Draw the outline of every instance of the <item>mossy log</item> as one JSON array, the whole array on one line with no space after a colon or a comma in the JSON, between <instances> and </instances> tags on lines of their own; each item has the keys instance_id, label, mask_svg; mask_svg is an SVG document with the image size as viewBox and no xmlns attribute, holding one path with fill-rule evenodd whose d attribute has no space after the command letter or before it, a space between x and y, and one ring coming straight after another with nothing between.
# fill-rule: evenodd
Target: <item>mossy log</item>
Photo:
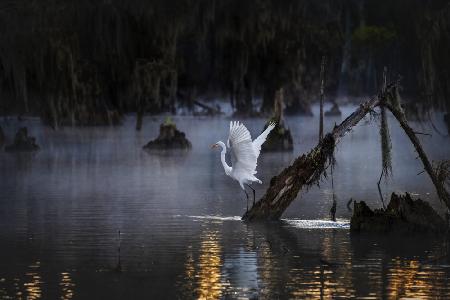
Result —
<instances>
[{"instance_id":1,"label":"mossy log","mask_svg":"<svg viewBox=\"0 0 450 300\"><path fill-rule=\"evenodd\" d=\"M392 193L389 205L384 209L379 209L371 210L364 201L354 203L354 208L350 226L351 232L393 233L413 233L422 232L445 233L448 229L448 225L427 202L422 201L421 199L413 200L409 194L399 195Z\"/></svg>"},{"instance_id":2,"label":"mossy log","mask_svg":"<svg viewBox=\"0 0 450 300\"><path fill-rule=\"evenodd\" d=\"M380 102L380 98L385 95L378 95L361 104L358 109L337 126L320 141L319 144L308 153L301 156L296 159L293 164L284 169L279 175L273 177L270 182L270 185L264 196L248 211L243 216L243 221L274 220L278 220L285 210L296 197L300 190L305 186L309 186L315 183L326 169L329 163L333 158L334 147L338 140L342 137L368 113L374 109ZM395 85L391 85L386 91L391 90Z\"/></svg>"},{"instance_id":3,"label":"mossy log","mask_svg":"<svg viewBox=\"0 0 450 300\"><path fill-rule=\"evenodd\" d=\"M34 137L32 137L28 136L28 132L26 127L21 127L18 131L15 136L14 140L12 144L5 147L5 151L10 152L30 152L39 150L39 146L36 143L36 141Z\"/></svg>"},{"instance_id":4,"label":"mossy log","mask_svg":"<svg viewBox=\"0 0 450 300\"><path fill-rule=\"evenodd\" d=\"M400 124L412 143L420 158L435 187L440 200L442 200L450 210L450 196L443 183L438 177L434 170L413 130L408 124L404 115L398 105L394 105L387 100L394 98L397 92L398 82L394 82L384 88L378 95L363 103L349 116L329 133L324 138L319 144L308 153L301 156L296 159L293 164L286 168L278 175L272 178L268 189L263 197L249 210L243 216L243 221L274 220L279 219L285 210L297 196L299 191L305 186L307 187L318 182L322 174L326 175L325 171L329 165L333 163L334 159L333 155L335 144L361 120L376 107L382 105L389 109Z\"/></svg>"},{"instance_id":5,"label":"mossy log","mask_svg":"<svg viewBox=\"0 0 450 300\"><path fill-rule=\"evenodd\" d=\"M245 221L258 221L275 220L279 219L285 210L296 197L301 189L306 186L307 187L318 182L322 174L326 175L325 171L334 160L333 155L335 144L360 121L377 106L384 105L392 112L410 139L424 165L425 170L430 176L436 188L439 197L450 209L450 197L442 182L439 181L414 132L408 125L404 116L398 108L388 103L388 99L396 94L398 82L394 82L382 90L380 94L370 99L363 103L349 116L324 137L322 141L308 153L299 157L279 174L271 179L269 188L260 200L249 210L244 215L242 219Z\"/></svg>"},{"instance_id":6,"label":"mossy log","mask_svg":"<svg viewBox=\"0 0 450 300\"><path fill-rule=\"evenodd\" d=\"M182 132L177 129L175 124L171 122L166 122L160 125L160 131L159 135L155 140L151 141L142 147L146 150L156 150L177 149L190 149L192 146L190 141L185 137L185 133Z\"/></svg>"}]
</instances>

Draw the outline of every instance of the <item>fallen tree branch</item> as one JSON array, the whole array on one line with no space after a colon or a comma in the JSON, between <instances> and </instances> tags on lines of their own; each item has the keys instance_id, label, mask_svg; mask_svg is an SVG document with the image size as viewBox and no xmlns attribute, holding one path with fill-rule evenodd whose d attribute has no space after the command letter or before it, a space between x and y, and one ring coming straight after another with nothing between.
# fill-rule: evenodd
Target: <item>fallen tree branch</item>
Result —
<instances>
[{"instance_id":1,"label":"fallen tree branch","mask_svg":"<svg viewBox=\"0 0 450 300\"><path fill-rule=\"evenodd\" d=\"M199 101L195 100L194 99L193 103L198 106L202 108L207 111L208 114L213 115L219 115L224 113L220 111L220 110L211 106L205 104Z\"/></svg>"},{"instance_id":2,"label":"fallen tree branch","mask_svg":"<svg viewBox=\"0 0 450 300\"><path fill-rule=\"evenodd\" d=\"M439 181L413 130L410 128L405 119L403 113L396 108L387 101L397 89L398 85L398 81L388 85L380 94L361 104L355 111L323 138L316 147L311 150L310 152L299 157L279 174L271 179L269 188L263 196L251 209L246 212L242 218L245 221L249 221L278 220L290 204L294 201L298 194L305 186L308 187L318 182L321 176L326 174L326 170L335 157L333 155L335 146L344 135L348 132L369 113L376 107L382 104L386 106L393 114L410 139L424 164L424 168L430 176L437 190L439 198L450 208L449 196L443 185Z\"/></svg>"},{"instance_id":3,"label":"fallen tree branch","mask_svg":"<svg viewBox=\"0 0 450 300\"><path fill-rule=\"evenodd\" d=\"M312 149L309 153L297 158L290 166L286 168L278 175L272 178L268 189L263 197L248 211L244 215L242 219L245 221L270 220L278 220L286 209L297 196L298 192L305 186L309 186L317 182L324 173L330 162L333 158L334 148L341 138L348 132L371 111L380 104L380 100L384 98L399 84L396 82L391 84L381 93L361 104L356 111L355 111L323 138L316 147Z\"/></svg>"}]
</instances>

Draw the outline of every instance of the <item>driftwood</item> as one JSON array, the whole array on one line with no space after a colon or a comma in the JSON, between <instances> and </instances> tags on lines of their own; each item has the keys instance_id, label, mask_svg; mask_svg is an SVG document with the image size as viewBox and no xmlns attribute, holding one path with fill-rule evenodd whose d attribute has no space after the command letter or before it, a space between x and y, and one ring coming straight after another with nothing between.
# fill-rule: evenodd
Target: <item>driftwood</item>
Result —
<instances>
[{"instance_id":1,"label":"driftwood","mask_svg":"<svg viewBox=\"0 0 450 300\"><path fill-rule=\"evenodd\" d=\"M430 176L437 190L440 199L450 208L450 203L448 194L443 185L438 179L418 140L413 131L408 125L402 112L388 102L398 87L398 82L394 82L381 91L380 94L368 100L360 105L355 111L323 138L316 147L311 150L310 152L299 157L279 174L271 179L269 188L260 200L248 211L244 215L242 219L245 221L272 220L278 220L286 209L294 200L302 189L317 183L320 178L334 159L333 154L335 146L344 135L348 132L369 113L374 110L377 106L384 105L392 112L410 139L418 153L424 165L425 169Z\"/></svg>"}]
</instances>

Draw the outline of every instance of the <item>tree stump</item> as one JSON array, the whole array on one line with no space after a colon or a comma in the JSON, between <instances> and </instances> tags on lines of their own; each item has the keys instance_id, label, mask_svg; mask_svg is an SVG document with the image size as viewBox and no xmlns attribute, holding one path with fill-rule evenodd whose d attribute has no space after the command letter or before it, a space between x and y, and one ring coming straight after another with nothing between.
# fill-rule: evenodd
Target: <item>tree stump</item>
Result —
<instances>
[{"instance_id":1,"label":"tree stump","mask_svg":"<svg viewBox=\"0 0 450 300\"><path fill-rule=\"evenodd\" d=\"M190 141L185 137L185 133L182 132L177 129L175 123L166 120L166 122L160 125L160 131L159 135L155 140L151 141L142 147L146 150L156 150L177 149L190 149L192 146Z\"/></svg>"},{"instance_id":2,"label":"tree stump","mask_svg":"<svg viewBox=\"0 0 450 300\"><path fill-rule=\"evenodd\" d=\"M399 195L393 193L389 204L386 209L379 209L371 210L364 201L354 203L354 208L350 226L351 232L392 233L390 232L401 233L415 233L419 232L442 233L447 232L448 228L446 223L428 203L421 200L422 199L413 200L409 194Z\"/></svg>"},{"instance_id":3,"label":"tree stump","mask_svg":"<svg viewBox=\"0 0 450 300\"><path fill-rule=\"evenodd\" d=\"M332 108L329 110L325 112L325 116L341 116L342 114L337 103L335 102L334 101Z\"/></svg>"},{"instance_id":4,"label":"tree stump","mask_svg":"<svg viewBox=\"0 0 450 300\"><path fill-rule=\"evenodd\" d=\"M285 124L284 117L284 106L283 87L275 93L274 110L274 114L273 118L266 123L263 130L264 131L267 127L272 122L276 124L275 128L270 132L265 143L262 145L261 149L263 152L278 151L293 151L293 141L292 136L289 129Z\"/></svg>"},{"instance_id":5,"label":"tree stump","mask_svg":"<svg viewBox=\"0 0 450 300\"><path fill-rule=\"evenodd\" d=\"M28 136L28 132L26 127L21 127L18 131L15 136L14 140L12 144L5 147L5 151L10 152L28 152L35 151L39 150L39 146L36 143L36 141L34 137L32 137Z\"/></svg>"},{"instance_id":6,"label":"tree stump","mask_svg":"<svg viewBox=\"0 0 450 300\"><path fill-rule=\"evenodd\" d=\"M290 129L278 123L277 122L275 127L269 134L266 141L261 148L263 152L287 151L293 151L293 141ZM270 122L267 122L264 127L263 131L265 130Z\"/></svg>"}]
</instances>

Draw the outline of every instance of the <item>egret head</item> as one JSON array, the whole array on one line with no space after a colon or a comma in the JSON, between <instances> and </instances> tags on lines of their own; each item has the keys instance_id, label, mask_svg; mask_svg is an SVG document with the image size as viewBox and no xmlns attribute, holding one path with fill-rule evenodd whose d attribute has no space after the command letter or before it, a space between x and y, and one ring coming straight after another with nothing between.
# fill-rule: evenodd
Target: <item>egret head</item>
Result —
<instances>
[{"instance_id":1,"label":"egret head","mask_svg":"<svg viewBox=\"0 0 450 300\"><path fill-rule=\"evenodd\" d=\"M222 149L222 150L226 149L226 148L225 144L221 141L219 141L216 143L211 145L211 149L213 149L221 147Z\"/></svg>"}]
</instances>

